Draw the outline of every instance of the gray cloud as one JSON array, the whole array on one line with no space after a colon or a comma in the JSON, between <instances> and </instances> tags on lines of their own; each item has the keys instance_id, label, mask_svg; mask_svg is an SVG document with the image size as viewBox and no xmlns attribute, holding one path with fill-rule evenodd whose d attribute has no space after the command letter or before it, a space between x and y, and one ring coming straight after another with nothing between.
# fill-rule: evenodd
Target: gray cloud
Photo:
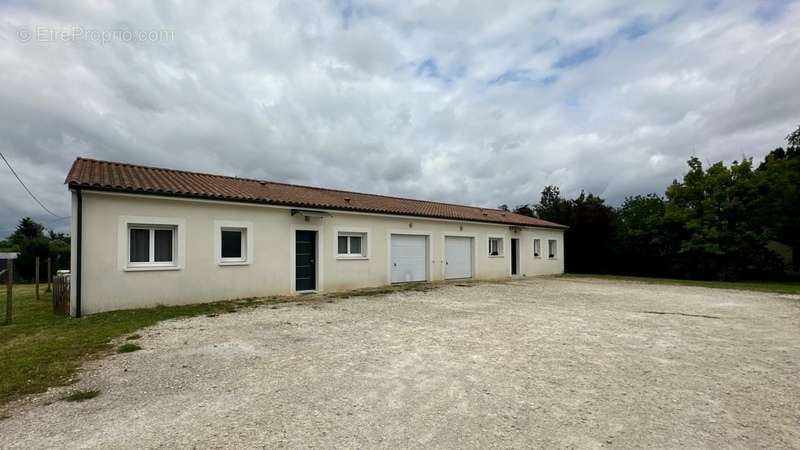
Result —
<instances>
[{"instance_id":1,"label":"gray cloud","mask_svg":"<svg viewBox=\"0 0 800 450\"><path fill-rule=\"evenodd\" d=\"M800 6L795 2L775 2L759 6L745 0L725 2L640 2L612 0L559 4L543 2L365 2L355 1L269 2L229 5L218 2L197 6L168 2L70 6L37 3L0 5L0 146L25 180L47 205L61 214L68 214L68 196L62 182L70 163L78 155L211 172L487 206L534 202L545 184L557 184L567 196L585 189L619 203L626 195L662 191L671 180L682 175L686 159L693 154L710 161L760 157L800 122L800 94L795 85L800 76ZM153 42L19 41L18 31L38 28L101 30L172 30L175 38ZM6 170L0 178L0 234L6 233L22 214L48 220Z\"/></svg>"}]
</instances>

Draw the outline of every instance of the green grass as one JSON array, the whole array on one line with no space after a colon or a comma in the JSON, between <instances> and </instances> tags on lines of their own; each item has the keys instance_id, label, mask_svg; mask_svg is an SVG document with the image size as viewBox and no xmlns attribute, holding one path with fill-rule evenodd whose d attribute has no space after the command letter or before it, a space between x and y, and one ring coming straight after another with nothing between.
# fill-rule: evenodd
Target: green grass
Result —
<instances>
[{"instance_id":1,"label":"green grass","mask_svg":"<svg viewBox=\"0 0 800 450\"><path fill-rule=\"evenodd\" d=\"M83 390L81 391L76 391L70 394L63 397L62 396L62 400L70 402L79 402L91 399L96 397L100 394L100 390Z\"/></svg>"},{"instance_id":2,"label":"green grass","mask_svg":"<svg viewBox=\"0 0 800 450\"><path fill-rule=\"evenodd\" d=\"M734 282L712 281L704 281L677 279L607 275L581 274L565 274L564 277L593 278L612 280L629 281L653 284L669 285L692 286L725 289L746 290L766 292L786 294L793 294L800 295L800 282L792 281L748 281Z\"/></svg>"},{"instance_id":3,"label":"green grass","mask_svg":"<svg viewBox=\"0 0 800 450\"><path fill-rule=\"evenodd\" d=\"M117 348L117 353L128 353L137 351L142 349L142 347L137 344L133 343L125 343Z\"/></svg>"}]
</instances>

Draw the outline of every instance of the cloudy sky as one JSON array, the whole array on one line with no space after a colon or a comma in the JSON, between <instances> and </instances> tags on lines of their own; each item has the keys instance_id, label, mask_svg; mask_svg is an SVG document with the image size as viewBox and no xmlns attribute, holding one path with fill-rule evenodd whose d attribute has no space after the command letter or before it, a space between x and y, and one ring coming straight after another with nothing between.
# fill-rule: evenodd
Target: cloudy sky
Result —
<instances>
[{"instance_id":1,"label":"cloudy sky","mask_svg":"<svg viewBox=\"0 0 800 450\"><path fill-rule=\"evenodd\" d=\"M543 186L554 183L569 197L584 189L618 204L626 195L659 191L684 172L686 158L694 154L709 162L763 156L800 123L800 3L784 1L436 1L370 2L329 0L300 2L268 1L232 6L227 2L84 2L0 2L0 148L35 194L58 215L68 215L68 195L62 183L69 165L80 156L486 206L535 202ZM37 206L4 166L0 166L0 234L7 235L20 216L29 215L58 228L65 226Z\"/></svg>"}]
</instances>

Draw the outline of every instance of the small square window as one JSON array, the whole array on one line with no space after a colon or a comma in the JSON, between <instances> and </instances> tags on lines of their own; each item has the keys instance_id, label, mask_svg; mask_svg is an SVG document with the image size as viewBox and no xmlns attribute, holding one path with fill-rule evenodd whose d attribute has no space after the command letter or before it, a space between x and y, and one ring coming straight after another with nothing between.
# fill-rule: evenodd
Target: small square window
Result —
<instances>
[{"instance_id":1,"label":"small square window","mask_svg":"<svg viewBox=\"0 0 800 450\"><path fill-rule=\"evenodd\" d=\"M221 230L221 258L242 258L242 231L238 230Z\"/></svg>"},{"instance_id":2,"label":"small square window","mask_svg":"<svg viewBox=\"0 0 800 450\"><path fill-rule=\"evenodd\" d=\"M241 262L246 260L246 229L242 228L221 228L220 242L221 246L220 252L220 256L223 262Z\"/></svg>"},{"instance_id":3,"label":"small square window","mask_svg":"<svg viewBox=\"0 0 800 450\"><path fill-rule=\"evenodd\" d=\"M217 265L222 266L245 266L253 263L254 251L254 235L252 222L223 220L214 220L214 237L212 246Z\"/></svg>"},{"instance_id":4,"label":"small square window","mask_svg":"<svg viewBox=\"0 0 800 450\"><path fill-rule=\"evenodd\" d=\"M488 245L488 250L489 256L503 256L503 238L489 238Z\"/></svg>"},{"instance_id":5,"label":"small square window","mask_svg":"<svg viewBox=\"0 0 800 450\"><path fill-rule=\"evenodd\" d=\"M541 257L541 240L539 239L534 239L533 243L533 247L534 257L537 258Z\"/></svg>"},{"instance_id":6,"label":"small square window","mask_svg":"<svg viewBox=\"0 0 800 450\"><path fill-rule=\"evenodd\" d=\"M346 233L339 233L337 237L337 256L344 257L366 257L366 233L352 233L348 232Z\"/></svg>"}]
</instances>

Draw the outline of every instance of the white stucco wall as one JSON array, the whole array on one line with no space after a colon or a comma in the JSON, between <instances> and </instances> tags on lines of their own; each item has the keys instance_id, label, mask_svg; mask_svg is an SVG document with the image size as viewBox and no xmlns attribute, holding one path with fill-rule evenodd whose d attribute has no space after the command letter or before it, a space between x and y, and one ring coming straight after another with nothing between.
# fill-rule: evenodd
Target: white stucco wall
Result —
<instances>
[{"instance_id":1,"label":"white stucco wall","mask_svg":"<svg viewBox=\"0 0 800 450\"><path fill-rule=\"evenodd\" d=\"M428 235L429 245L428 278L433 281L444 279L444 235L470 236L474 238L474 278L488 279L509 277L511 273L510 245L512 237L520 239L520 276L563 273L563 231L542 228L526 228L514 233L508 226L476 223L346 213L330 211L333 217L306 219L300 216L291 216L288 208L218 202L88 192L83 191L83 268L82 311L86 314L110 310L153 306L161 304L185 304L239 298L293 293L294 265L294 230L307 228L318 230L318 290L331 291L383 285L389 283L389 237L393 232ZM123 220L127 217L145 217L180 223L177 237L179 258L177 270L127 271L127 234ZM220 266L215 257L215 221L251 222L252 228L248 239L252 245L250 265ZM336 258L336 232L346 230L367 232L368 258L351 260ZM488 257L488 236L504 237L504 257ZM547 239L558 240L558 258L552 260L547 257ZM542 258L533 258L533 241L536 237L542 240ZM73 207L73 218L78 216Z\"/></svg>"}]
</instances>

